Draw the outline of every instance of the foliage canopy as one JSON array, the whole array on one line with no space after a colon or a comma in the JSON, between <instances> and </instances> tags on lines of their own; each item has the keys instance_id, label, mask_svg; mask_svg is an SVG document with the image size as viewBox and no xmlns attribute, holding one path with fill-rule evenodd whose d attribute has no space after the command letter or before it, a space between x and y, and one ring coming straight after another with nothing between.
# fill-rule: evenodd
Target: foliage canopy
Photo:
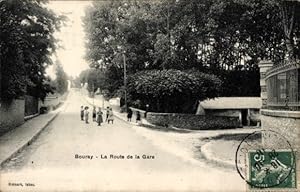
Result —
<instances>
[{"instance_id":1,"label":"foliage canopy","mask_svg":"<svg viewBox=\"0 0 300 192\"><path fill-rule=\"evenodd\" d=\"M140 71L174 69L183 71L191 69L195 69L204 73L214 74L222 80L227 87L220 90L220 96L260 96L258 61L262 59L271 59L277 64L283 62L287 57L298 58L300 54L300 1L254 0L163 0L159 1L119 0L110 1L95 1L91 7L87 9L84 21L87 37L87 52L86 57L92 68L103 69L106 83L114 88L123 89L123 63L122 54L126 54L126 61L127 73L129 77ZM164 81L169 83L170 87L174 86L171 81ZM175 73L174 82L179 74ZM234 76L238 76L236 82Z\"/></svg>"},{"instance_id":2,"label":"foliage canopy","mask_svg":"<svg viewBox=\"0 0 300 192\"><path fill-rule=\"evenodd\" d=\"M61 22L63 18L54 14L54 13L45 7L46 1L40 0L4 0L0 2L0 16L1 20L0 25L0 30L1 34L0 38L1 82L1 99L10 99L17 98L24 95L26 93L43 99L51 89L48 78L46 77L45 72L46 67L51 64L51 60L49 56L54 52L56 48L55 39L53 35L54 31L59 29Z\"/></svg>"}]
</instances>

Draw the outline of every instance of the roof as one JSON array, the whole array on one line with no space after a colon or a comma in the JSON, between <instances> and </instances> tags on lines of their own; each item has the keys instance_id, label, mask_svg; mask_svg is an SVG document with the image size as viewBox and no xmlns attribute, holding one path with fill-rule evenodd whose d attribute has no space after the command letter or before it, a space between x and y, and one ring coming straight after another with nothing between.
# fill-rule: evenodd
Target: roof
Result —
<instances>
[{"instance_id":1,"label":"roof","mask_svg":"<svg viewBox=\"0 0 300 192\"><path fill-rule=\"evenodd\" d=\"M205 109L250 109L248 108L255 109L260 109L262 104L262 101L260 97L217 97L219 98L211 99L200 102L201 106Z\"/></svg>"}]
</instances>

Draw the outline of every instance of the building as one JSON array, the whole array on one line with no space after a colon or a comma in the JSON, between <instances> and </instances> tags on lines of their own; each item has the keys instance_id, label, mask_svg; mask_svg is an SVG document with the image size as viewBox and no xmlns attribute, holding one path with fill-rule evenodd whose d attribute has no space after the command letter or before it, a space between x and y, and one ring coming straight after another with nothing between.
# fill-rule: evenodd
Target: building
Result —
<instances>
[{"instance_id":1,"label":"building","mask_svg":"<svg viewBox=\"0 0 300 192\"><path fill-rule=\"evenodd\" d=\"M232 117L238 117L240 122L241 127L242 126L259 125L260 123L260 109L262 105L262 102L260 97L218 97L220 98L211 99L200 102L198 107L197 114L200 114L203 109L204 109L204 113L207 115L219 116Z\"/></svg>"}]
</instances>

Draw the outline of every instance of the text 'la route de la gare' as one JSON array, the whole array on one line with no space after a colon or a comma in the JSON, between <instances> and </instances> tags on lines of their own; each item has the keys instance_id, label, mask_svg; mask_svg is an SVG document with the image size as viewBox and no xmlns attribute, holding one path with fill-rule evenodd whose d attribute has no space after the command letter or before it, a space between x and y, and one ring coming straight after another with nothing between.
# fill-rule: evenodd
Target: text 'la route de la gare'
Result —
<instances>
[{"instance_id":1,"label":"text 'la route de la gare'","mask_svg":"<svg viewBox=\"0 0 300 192\"><path fill-rule=\"evenodd\" d=\"M115 160L122 159L146 159L144 160L151 159L155 159L155 156L153 155L148 155L144 154L140 155L135 154L131 155L132 154L122 155L109 154L91 155L83 155L75 154L75 159L85 159L89 160L96 159L105 159L103 160L112 159L117 159Z\"/></svg>"}]
</instances>

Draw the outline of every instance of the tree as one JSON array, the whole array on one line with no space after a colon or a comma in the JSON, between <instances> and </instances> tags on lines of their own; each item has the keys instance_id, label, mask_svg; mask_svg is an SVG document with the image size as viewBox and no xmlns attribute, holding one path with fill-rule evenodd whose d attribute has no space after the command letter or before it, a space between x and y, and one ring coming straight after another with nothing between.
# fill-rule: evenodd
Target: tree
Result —
<instances>
[{"instance_id":1,"label":"tree","mask_svg":"<svg viewBox=\"0 0 300 192\"><path fill-rule=\"evenodd\" d=\"M53 35L54 31L59 29L61 22L63 18L55 14L44 6L47 1L39 0L25 0L21 1L17 0L2 0L0 3L0 16L1 20L0 25L1 36L0 45L1 75L1 99L10 99L17 98L24 95L27 92L32 95L43 99L50 90L49 81L45 75L45 70L47 66L51 64L51 60L49 56L54 52L56 48L55 39Z\"/></svg>"},{"instance_id":2,"label":"tree","mask_svg":"<svg viewBox=\"0 0 300 192\"><path fill-rule=\"evenodd\" d=\"M119 75L113 77L113 75L117 74L113 69L105 70L106 71L99 69L98 69L93 68L82 71L76 81L80 82L80 84L84 85L85 83L89 84L87 88L90 94L93 94L99 87L101 91L106 93L106 98L110 98L114 96L120 96L116 94L120 93L118 91L119 85L121 80L120 79L121 74L118 74Z\"/></svg>"},{"instance_id":3,"label":"tree","mask_svg":"<svg viewBox=\"0 0 300 192\"><path fill-rule=\"evenodd\" d=\"M106 78L107 84L114 88L123 89L123 64L122 55L125 51L128 76L140 71L157 69L159 70L170 69L187 70L193 68L206 73L214 74L230 85L231 89L222 89L222 95L231 96L259 96L260 88L258 79L259 73L257 65L260 59L271 59L277 64L283 62L287 48L284 42L288 40L283 30L283 23L280 14L280 2L273 0L230 0L226 1L218 0L172 0L150 1L126 0L116 1L94 2L94 6L88 9L85 19L88 52L87 57L93 68L101 68L105 66L105 74L112 74ZM298 16L300 12L296 6L291 39L297 40L300 36ZM294 56L300 53L299 42L293 41ZM239 81L227 81L234 80L234 75L241 77Z\"/></svg>"},{"instance_id":4,"label":"tree","mask_svg":"<svg viewBox=\"0 0 300 192\"><path fill-rule=\"evenodd\" d=\"M63 94L67 91L68 87L68 77L63 68L60 62L56 62L56 75L55 84L56 90L59 94Z\"/></svg>"},{"instance_id":5,"label":"tree","mask_svg":"<svg viewBox=\"0 0 300 192\"><path fill-rule=\"evenodd\" d=\"M293 61L296 57L296 53L297 53L296 49L297 44L294 42L294 38L298 35L299 38L300 24L300 1L294 0L281 0L280 3L280 9L281 21L283 28L285 44L286 45L287 53L288 60ZM298 51L299 49L299 42L298 44Z\"/></svg>"}]
</instances>

